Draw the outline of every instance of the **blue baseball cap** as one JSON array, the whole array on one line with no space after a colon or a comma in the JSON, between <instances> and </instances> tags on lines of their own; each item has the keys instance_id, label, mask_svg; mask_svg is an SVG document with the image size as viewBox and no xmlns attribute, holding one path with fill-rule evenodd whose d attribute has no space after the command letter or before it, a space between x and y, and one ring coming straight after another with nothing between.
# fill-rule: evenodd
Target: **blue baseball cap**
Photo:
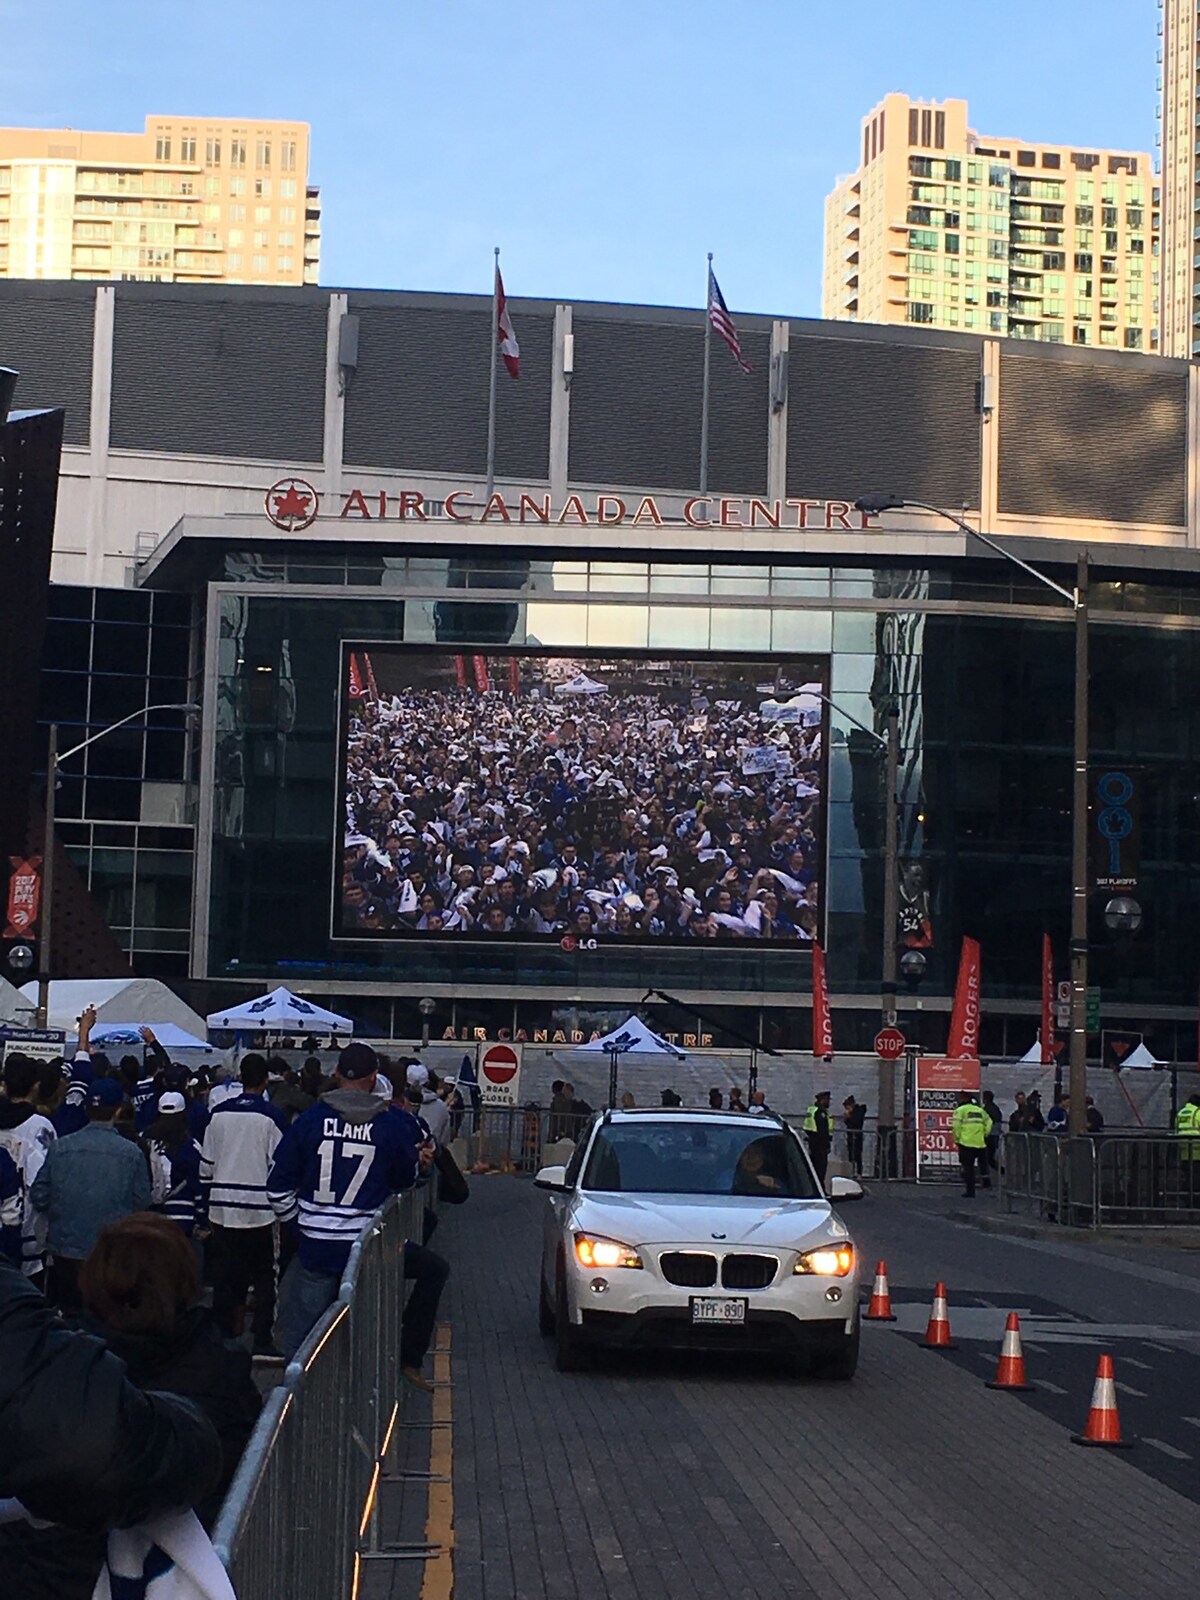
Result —
<instances>
[{"instance_id":1,"label":"blue baseball cap","mask_svg":"<svg viewBox=\"0 0 1200 1600\"><path fill-rule=\"evenodd\" d=\"M120 1084L114 1079L105 1077L96 1080L89 1091L86 1104L90 1108L117 1108L123 1103L125 1096Z\"/></svg>"},{"instance_id":2,"label":"blue baseball cap","mask_svg":"<svg viewBox=\"0 0 1200 1600\"><path fill-rule=\"evenodd\" d=\"M344 1080L350 1081L366 1079L378 1071L378 1061L375 1051L368 1045L360 1041L354 1041L344 1047L339 1054L337 1070L337 1075Z\"/></svg>"}]
</instances>

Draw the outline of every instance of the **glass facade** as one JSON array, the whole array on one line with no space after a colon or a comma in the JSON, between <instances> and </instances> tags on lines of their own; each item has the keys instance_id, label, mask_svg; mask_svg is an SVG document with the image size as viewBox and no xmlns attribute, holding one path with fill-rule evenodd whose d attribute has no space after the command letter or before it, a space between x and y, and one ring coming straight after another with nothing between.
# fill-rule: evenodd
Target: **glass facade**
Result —
<instances>
[{"instance_id":1,"label":"glass facade","mask_svg":"<svg viewBox=\"0 0 1200 1600\"><path fill-rule=\"evenodd\" d=\"M879 730L889 702L899 711L902 750L901 859L924 864L934 937L921 997L936 1010L952 989L961 936L983 942L986 1050L1006 1049L1004 1002L1017 1004L1023 1050L1039 992L1041 932L1052 933L1060 975L1066 976L1070 832L1072 644L1068 613L1046 592L986 562L912 568L732 565L368 556L347 551L330 560L285 550L266 561L231 556L217 575L210 885L206 942L194 969L211 980L248 979L376 986L380 1019L414 1032L416 996L431 985L478 997L481 1010L513 1003L561 1015L579 993L654 988L715 997L792 1045L807 1045L808 954L752 947L746 940L695 948L565 952L556 947L406 944L400 949L331 939L329 920L337 811L337 699L342 641L370 639L479 646L512 644L825 653L832 659L826 945L834 995L863 998L839 1023L839 1048L870 1047L881 966L883 775L876 745L854 722ZM1134 764L1142 776L1142 931L1128 944L1113 943L1096 905L1091 981L1153 1036L1158 1007L1193 1014L1196 979L1191 937L1200 823L1200 717L1191 687L1200 675L1199 592L1181 583L1138 585L1101 569L1095 581L1091 688L1093 761ZM1187 1050L1182 1020L1158 1053Z\"/></svg>"},{"instance_id":2,"label":"glass facade","mask_svg":"<svg viewBox=\"0 0 1200 1600\"><path fill-rule=\"evenodd\" d=\"M181 714L156 712L106 736L62 764L57 795L57 830L120 945L131 953L138 974L182 978L187 972L192 899L194 840L186 731ZM56 585L50 588L39 714L44 739L50 723L58 723L59 751L65 751L123 718L155 705L187 703L191 697L191 597L165 593Z\"/></svg>"}]
</instances>

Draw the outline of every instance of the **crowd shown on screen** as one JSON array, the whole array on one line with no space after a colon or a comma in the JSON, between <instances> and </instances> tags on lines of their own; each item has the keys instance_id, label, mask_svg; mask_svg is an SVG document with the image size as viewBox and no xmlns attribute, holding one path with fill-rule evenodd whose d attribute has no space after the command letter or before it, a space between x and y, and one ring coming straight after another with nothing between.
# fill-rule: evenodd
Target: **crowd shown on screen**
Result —
<instances>
[{"instance_id":1,"label":"crowd shown on screen","mask_svg":"<svg viewBox=\"0 0 1200 1600\"><path fill-rule=\"evenodd\" d=\"M563 697L544 690L515 697L492 690L420 688L357 702L351 714L346 753L346 820L340 914L342 932L573 937L582 942L620 938L812 940L816 937L819 899L821 730L797 721L764 721L755 694L713 702L680 689Z\"/></svg>"},{"instance_id":2,"label":"crowd shown on screen","mask_svg":"<svg viewBox=\"0 0 1200 1600\"><path fill-rule=\"evenodd\" d=\"M460 1093L410 1056L392 1064L363 1043L351 1043L327 1067L314 1055L296 1073L283 1058L247 1053L234 1071L196 1072L171 1060L150 1029L142 1029L144 1051L115 1062L88 1047L95 1013L80 1018L78 1047L71 1060L37 1061L11 1048L4 1057L0 1103L0 1593L90 1597L104 1561L108 1531L171 1507L190 1505L211 1526L261 1406L251 1363L276 1364L294 1355L335 1296L355 1238L392 1195L427 1186L442 1172L465 1107ZM402 1373L413 1387L429 1389L423 1370L449 1266L427 1244L437 1216L427 1200L423 1236L405 1245L404 1275L412 1281L400 1324ZM86 1443L58 1435L62 1407L73 1402ZM38 1396L26 1391L36 1372Z\"/></svg>"}]
</instances>

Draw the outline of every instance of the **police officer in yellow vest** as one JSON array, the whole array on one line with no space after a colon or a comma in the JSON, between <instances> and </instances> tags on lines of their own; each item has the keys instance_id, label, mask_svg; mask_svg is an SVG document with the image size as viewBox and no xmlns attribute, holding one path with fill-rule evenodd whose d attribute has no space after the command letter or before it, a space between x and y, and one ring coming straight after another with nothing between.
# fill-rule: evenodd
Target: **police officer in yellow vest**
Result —
<instances>
[{"instance_id":1,"label":"police officer in yellow vest","mask_svg":"<svg viewBox=\"0 0 1200 1600\"><path fill-rule=\"evenodd\" d=\"M821 1091L815 1095L813 1102L807 1108L802 1126L811 1160L821 1187L824 1191L826 1174L832 1138L829 1109L832 1094L828 1091Z\"/></svg>"},{"instance_id":2,"label":"police officer in yellow vest","mask_svg":"<svg viewBox=\"0 0 1200 1600\"><path fill-rule=\"evenodd\" d=\"M1175 1133L1185 1142L1181 1144L1181 1158L1188 1160L1200 1160L1200 1093L1194 1093L1177 1112L1175 1122Z\"/></svg>"},{"instance_id":3,"label":"police officer in yellow vest","mask_svg":"<svg viewBox=\"0 0 1200 1600\"><path fill-rule=\"evenodd\" d=\"M992 1121L987 1111L977 1104L970 1092L962 1091L952 1117L952 1133L962 1167L966 1198L974 1198L976 1185L976 1163L978 1162L982 1185L990 1188L990 1179L987 1175L987 1139L992 1130Z\"/></svg>"},{"instance_id":4,"label":"police officer in yellow vest","mask_svg":"<svg viewBox=\"0 0 1200 1600\"><path fill-rule=\"evenodd\" d=\"M1178 1110L1175 1121L1175 1132L1180 1141L1179 1152L1182 1176L1189 1193L1193 1193L1200 1180L1200 1172L1196 1164L1200 1159L1200 1093L1194 1093Z\"/></svg>"}]
</instances>

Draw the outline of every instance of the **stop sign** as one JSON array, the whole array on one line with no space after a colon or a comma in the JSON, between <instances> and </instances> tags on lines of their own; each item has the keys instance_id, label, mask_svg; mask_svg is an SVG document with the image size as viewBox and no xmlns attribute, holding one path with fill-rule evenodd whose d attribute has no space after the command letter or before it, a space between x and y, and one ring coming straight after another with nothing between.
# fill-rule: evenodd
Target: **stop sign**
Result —
<instances>
[{"instance_id":1,"label":"stop sign","mask_svg":"<svg viewBox=\"0 0 1200 1600\"><path fill-rule=\"evenodd\" d=\"M479 1066L481 1083L501 1085L509 1083L516 1075L520 1066L520 1059L515 1049L508 1044L495 1044L489 1046L483 1054Z\"/></svg>"},{"instance_id":2,"label":"stop sign","mask_svg":"<svg viewBox=\"0 0 1200 1600\"><path fill-rule=\"evenodd\" d=\"M896 1061L904 1052L906 1045L906 1038L898 1028L888 1027L881 1030L877 1035L874 1042L875 1051L885 1061Z\"/></svg>"}]
</instances>

